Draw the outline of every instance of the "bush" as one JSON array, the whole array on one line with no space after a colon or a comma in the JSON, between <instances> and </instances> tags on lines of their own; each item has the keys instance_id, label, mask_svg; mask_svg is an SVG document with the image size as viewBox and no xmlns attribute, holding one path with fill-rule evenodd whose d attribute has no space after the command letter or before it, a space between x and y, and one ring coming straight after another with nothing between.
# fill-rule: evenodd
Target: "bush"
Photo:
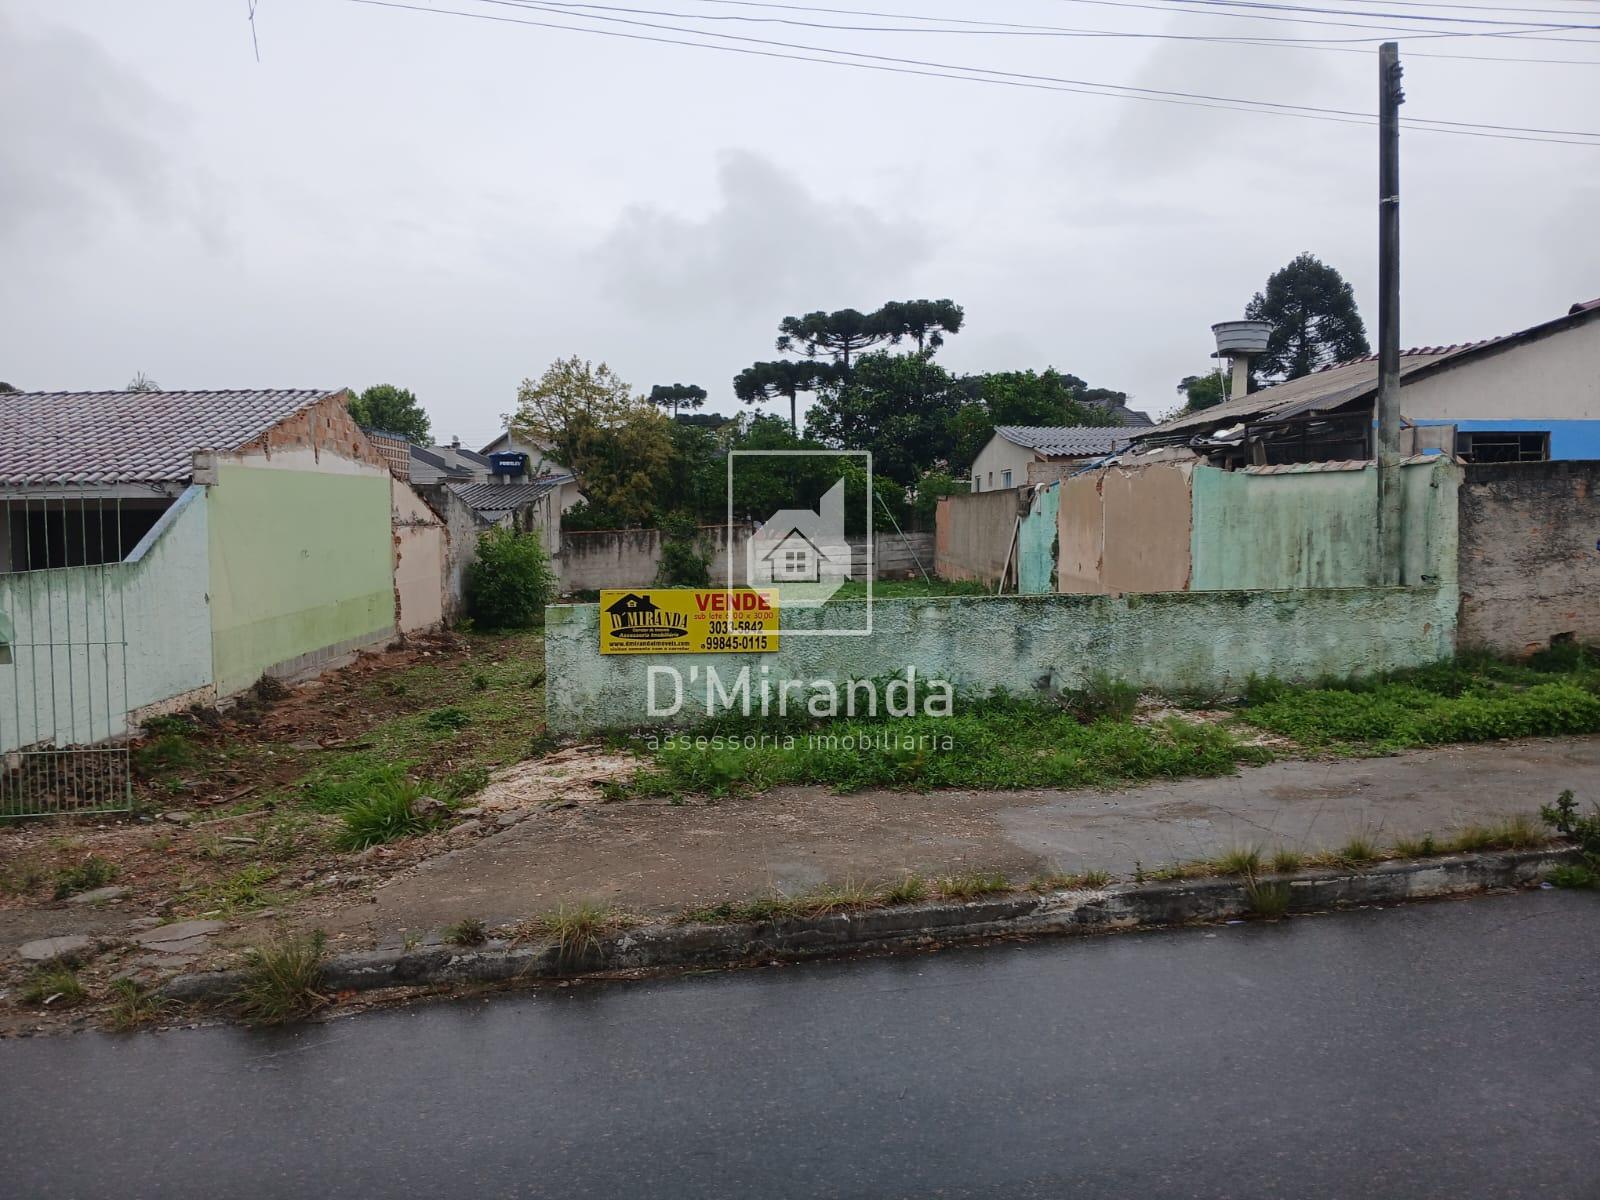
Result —
<instances>
[{"instance_id":1,"label":"bush","mask_svg":"<svg viewBox=\"0 0 1600 1200\"><path fill-rule=\"evenodd\" d=\"M694 519L686 514L674 514L661 521L662 540L661 555L658 565L657 582L663 586L710 587L710 555L704 552L700 544L700 531Z\"/></svg>"},{"instance_id":2,"label":"bush","mask_svg":"<svg viewBox=\"0 0 1600 1200\"><path fill-rule=\"evenodd\" d=\"M1132 717L1137 707L1139 690L1137 686L1102 672L1097 672L1089 677L1082 689L1063 691L1061 700L1064 707L1087 725L1104 718L1125 721Z\"/></svg>"},{"instance_id":3,"label":"bush","mask_svg":"<svg viewBox=\"0 0 1600 1200\"><path fill-rule=\"evenodd\" d=\"M476 560L467 568L466 593L469 608L476 625L490 629L525 628L541 620L544 607L554 595L556 583L548 558L536 533L520 533L511 529L495 528L479 537Z\"/></svg>"}]
</instances>

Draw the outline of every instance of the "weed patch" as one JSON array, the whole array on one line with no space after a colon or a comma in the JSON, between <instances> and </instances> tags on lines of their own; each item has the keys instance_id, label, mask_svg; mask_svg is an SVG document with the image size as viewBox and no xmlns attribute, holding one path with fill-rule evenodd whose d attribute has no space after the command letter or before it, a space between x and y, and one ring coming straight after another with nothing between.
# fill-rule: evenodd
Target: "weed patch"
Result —
<instances>
[{"instance_id":1,"label":"weed patch","mask_svg":"<svg viewBox=\"0 0 1600 1200\"><path fill-rule=\"evenodd\" d=\"M423 799L420 788L409 780L401 779L385 784L368 795L349 804L341 815L342 827L335 835L334 845L341 850L355 851L427 831L438 820L434 814L424 811L419 802Z\"/></svg>"},{"instance_id":2,"label":"weed patch","mask_svg":"<svg viewBox=\"0 0 1600 1200\"><path fill-rule=\"evenodd\" d=\"M480 946L488 940L487 930L481 918L467 917L442 931L443 937L447 943L464 947Z\"/></svg>"},{"instance_id":3,"label":"weed patch","mask_svg":"<svg viewBox=\"0 0 1600 1200\"><path fill-rule=\"evenodd\" d=\"M1259 882L1253 879L1247 884L1246 897L1252 913L1265 919L1274 920L1281 918L1287 913L1291 898L1291 887L1285 882Z\"/></svg>"},{"instance_id":4,"label":"weed patch","mask_svg":"<svg viewBox=\"0 0 1600 1200\"><path fill-rule=\"evenodd\" d=\"M909 905L923 902L929 894L928 882L920 875L908 874L893 883L886 885L880 890L879 897L884 905L891 906Z\"/></svg>"},{"instance_id":5,"label":"weed patch","mask_svg":"<svg viewBox=\"0 0 1600 1200\"><path fill-rule=\"evenodd\" d=\"M1240 762L1265 762L1271 753L1242 743L1220 726L1173 719L1147 726L1106 719L1085 726L1072 714L1021 701L990 699L948 717L842 721L780 736L748 737L736 726L708 728L704 745L687 737L661 746L651 764L627 786L635 794L657 796L704 794L717 796L790 784L825 785L843 793L868 788L975 788L1084 787L1147 779L1230 774Z\"/></svg>"},{"instance_id":6,"label":"weed patch","mask_svg":"<svg viewBox=\"0 0 1600 1200\"><path fill-rule=\"evenodd\" d=\"M562 904L556 911L541 918L535 924L535 931L555 943L558 961L570 966L598 950L601 936L616 923L608 907L585 901L572 906Z\"/></svg>"},{"instance_id":7,"label":"weed patch","mask_svg":"<svg viewBox=\"0 0 1600 1200\"><path fill-rule=\"evenodd\" d=\"M250 1023L269 1025L280 1024L304 1018L328 1001L318 990L326 948L326 937L320 930L306 935L283 935L267 943L248 949L244 976L233 998L240 1016Z\"/></svg>"},{"instance_id":8,"label":"weed patch","mask_svg":"<svg viewBox=\"0 0 1600 1200\"><path fill-rule=\"evenodd\" d=\"M98 855L91 853L78 862L60 869L56 874L55 898L59 900L75 894L106 886L116 877L117 869L115 864Z\"/></svg>"},{"instance_id":9,"label":"weed patch","mask_svg":"<svg viewBox=\"0 0 1600 1200\"><path fill-rule=\"evenodd\" d=\"M20 997L24 1003L36 1005L54 1005L69 1006L81 1002L86 996L86 990L72 967L59 964L40 968L25 982L21 990Z\"/></svg>"},{"instance_id":10,"label":"weed patch","mask_svg":"<svg viewBox=\"0 0 1600 1200\"><path fill-rule=\"evenodd\" d=\"M113 981L111 985L112 1006L108 1015L108 1021L112 1029L119 1031L129 1031L140 1027L158 1018L171 1007L170 1002L133 979L124 978Z\"/></svg>"},{"instance_id":11,"label":"weed patch","mask_svg":"<svg viewBox=\"0 0 1600 1200\"><path fill-rule=\"evenodd\" d=\"M940 898L952 900L967 900L1010 891L1012 886L1004 874L996 872L967 872L939 878L935 885Z\"/></svg>"}]
</instances>

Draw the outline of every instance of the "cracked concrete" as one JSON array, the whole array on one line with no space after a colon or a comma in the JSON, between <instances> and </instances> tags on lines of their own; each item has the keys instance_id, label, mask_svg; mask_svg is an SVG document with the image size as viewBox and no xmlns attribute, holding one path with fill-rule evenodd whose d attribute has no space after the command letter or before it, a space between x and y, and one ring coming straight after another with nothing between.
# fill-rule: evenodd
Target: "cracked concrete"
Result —
<instances>
[{"instance_id":1,"label":"cracked concrete","mask_svg":"<svg viewBox=\"0 0 1600 1200\"><path fill-rule=\"evenodd\" d=\"M369 902L315 920L338 938L370 945L401 932L426 933L472 915L493 923L513 921L585 898L648 914L755 896L767 890L800 891L824 882L885 880L910 870L933 875L976 869L1004 871L1020 881L1041 872L1103 869L1117 873L1210 856L1239 845L1333 850L1360 833L1384 844L1402 835L1438 834L1539 808L1566 786L1600 800L1600 738L1540 739L1438 749L1372 759L1278 763L1219 779L1178 781L1117 790L919 793L872 791L839 796L816 788L788 788L713 804L591 803L534 813L514 827L418 865L379 888Z\"/></svg>"}]
</instances>

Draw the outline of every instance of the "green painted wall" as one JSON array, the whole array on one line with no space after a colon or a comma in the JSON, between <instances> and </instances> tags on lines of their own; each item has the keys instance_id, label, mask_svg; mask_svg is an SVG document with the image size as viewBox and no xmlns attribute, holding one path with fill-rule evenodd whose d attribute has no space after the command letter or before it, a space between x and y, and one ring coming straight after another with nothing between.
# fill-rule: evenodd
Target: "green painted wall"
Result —
<instances>
[{"instance_id":1,"label":"green painted wall","mask_svg":"<svg viewBox=\"0 0 1600 1200\"><path fill-rule=\"evenodd\" d=\"M385 635L395 623L390 480L387 473L341 473L223 465L208 501L213 652L218 693L226 695L248 686L267 670Z\"/></svg>"},{"instance_id":2,"label":"green painted wall","mask_svg":"<svg viewBox=\"0 0 1600 1200\"><path fill-rule=\"evenodd\" d=\"M1237 692L1252 673L1296 680L1421 665L1452 653L1457 603L1450 587L1263 591L1172 592L1122 596L1090 595L910 598L875 602L873 634L865 637L790 637L771 655L604 656L598 653L598 605L553 606L547 609L546 643L548 720L552 731L571 733L609 727L688 724L704 717L707 671L714 667L726 687L744 666L758 679L764 667L769 679L850 681L902 676L911 665L920 677L949 680L961 693L1035 695L1040 688L1079 687L1097 670L1157 689ZM650 668L676 667L684 680L686 704L675 718L651 717L646 703ZM787 628L820 628L824 610L795 610L782 615Z\"/></svg>"},{"instance_id":3,"label":"green painted wall","mask_svg":"<svg viewBox=\"0 0 1600 1200\"><path fill-rule=\"evenodd\" d=\"M212 652L207 605L208 506L204 488L190 487L120 564L0 574L0 625L16 643L8 665L0 656L0 752L46 740L65 745L94 743L127 732L126 714L171 698L203 691L212 681Z\"/></svg>"},{"instance_id":4,"label":"green painted wall","mask_svg":"<svg viewBox=\"0 0 1600 1200\"><path fill-rule=\"evenodd\" d=\"M1308 471L1261 475L1197 466L1192 475L1193 516L1191 542L1193 590L1360 587L1376 580L1376 470ZM1456 576L1458 467L1440 463L1408 466L1402 472L1406 499L1405 542L1407 583L1434 582L1453 586Z\"/></svg>"},{"instance_id":5,"label":"green painted wall","mask_svg":"<svg viewBox=\"0 0 1600 1200\"><path fill-rule=\"evenodd\" d=\"M1062 485L1056 484L1036 491L1029 510L1019 530L1018 553L1018 588L1022 595L1040 595L1055 592L1055 572L1058 516Z\"/></svg>"}]
</instances>

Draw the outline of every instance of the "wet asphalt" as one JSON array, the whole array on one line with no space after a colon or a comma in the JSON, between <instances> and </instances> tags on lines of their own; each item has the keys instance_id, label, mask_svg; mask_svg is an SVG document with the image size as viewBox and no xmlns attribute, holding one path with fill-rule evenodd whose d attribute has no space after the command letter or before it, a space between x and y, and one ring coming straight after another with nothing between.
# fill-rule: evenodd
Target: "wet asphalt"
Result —
<instances>
[{"instance_id":1,"label":"wet asphalt","mask_svg":"<svg viewBox=\"0 0 1600 1200\"><path fill-rule=\"evenodd\" d=\"M216 1028L117 1036L94 1033L0 1042L0 1195L7 1197L1068 1197L1600 1197L1600 895L1542 891L1256 924L1088 939L1008 943L928 954L611 983L412 1006L279 1031Z\"/></svg>"}]
</instances>

